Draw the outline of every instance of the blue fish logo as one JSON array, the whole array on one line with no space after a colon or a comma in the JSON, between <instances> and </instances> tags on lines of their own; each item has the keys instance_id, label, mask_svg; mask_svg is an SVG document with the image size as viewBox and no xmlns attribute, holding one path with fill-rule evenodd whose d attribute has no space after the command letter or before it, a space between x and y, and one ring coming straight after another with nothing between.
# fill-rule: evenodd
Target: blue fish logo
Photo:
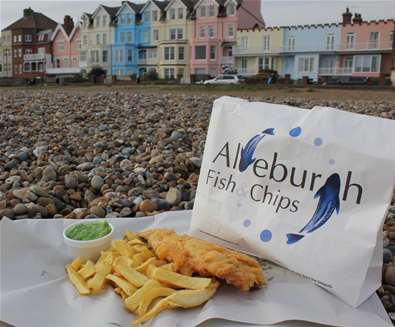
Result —
<instances>
[{"instance_id":1,"label":"blue fish logo","mask_svg":"<svg viewBox=\"0 0 395 327\"><path fill-rule=\"evenodd\" d=\"M293 244L304 238L307 233L311 233L325 224L330 218L335 210L338 215L340 208L339 194L340 188L340 177L336 172L327 179L325 183L317 192L314 197L314 199L319 197L319 201L316 209L313 216L309 222L296 234L287 234L287 244Z\"/></svg>"},{"instance_id":2,"label":"blue fish logo","mask_svg":"<svg viewBox=\"0 0 395 327\"><path fill-rule=\"evenodd\" d=\"M274 135L274 128L269 128L258 134L253 137L247 142L246 146L242 148L241 153L241 158L239 164L239 170L240 172L244 172L255 160L255 158L253 158L255 150L261 140L267 135Z\"/></svg>"}]
</instances>

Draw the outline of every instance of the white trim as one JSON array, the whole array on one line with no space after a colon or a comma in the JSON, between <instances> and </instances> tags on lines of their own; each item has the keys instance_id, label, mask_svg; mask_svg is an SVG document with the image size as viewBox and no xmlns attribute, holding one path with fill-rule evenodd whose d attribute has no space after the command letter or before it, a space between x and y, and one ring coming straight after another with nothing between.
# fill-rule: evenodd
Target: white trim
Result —
<instances>
[{"instance_id":1,"label":"white trim","mask_svg":"<svg viewBox=\"0 0 395 327\"><path fill-rule=\"evenodd\" d=\"M140 10L140 13L142 13L150 3L154 4L156 8L160 10L161 12L161 8L157 6L155 2L151 0L149 0L145 3L144 7Z\"/></svg>"},{"instance_id":2,"label":"white trim","mask_svg":"<svg viewBox=\"0 0 395 327\"><path fill-rule=\"evenodd\" d=\"M173 5L176 0L170 0L170 1L167 6L166 6L164 10L166 11ZM187 6L181 1L180 1L182 5L183 5L186 10L187 8Z\"/></svg>"},{"instance_id":3,"label":"white trim","mask_svg":"<svg viewBox=\"0 0 395 327\"><path fill-rule=\"evenodd\" d=\"M67 40L68 40L68 37L62 25L63 24L58 24L55 30L52 35L51 40L52 43L55 39L58 31L61 31Z\"/></svg>"},{"instance_id":4,"label":"white trim","mask_svg":"<svg viewBox=\"0 0 395 327\"><path fill-rule=\"evenodd\" d=\"M232 1L236 6L236 9L238 4L236 0L228 0L224 3L224 7L227 7L227 5L230 4L228 3Z\"/></svg>"},{"instance_id":5,"label":"white trim","mask_svg":"<svg viewBox=\"0 0 395 327\"><path fill-rule=\"evenodd\" d=\"M198 0L194 6L195 11L200 5L203 0ZM217 1L213 0L213 4L216 5L217 9L219 7L219 3Z\"/></svg>"},{"instance_id":6,"label":"white trim","mask_svg":"<svg viewBox=\"0 0 395 327\"><path fill-rule=\"evenodd\" d=\"M81 24L79 21L74 27L69 36L69 41L71 41L74 36L75 32L76 34L77 29L81 28Z\"/></svg>"},{"instance_id":7,"label":"white trim","mask_svg":"<svg viewBox=\"0 0 395 327\"><path fill-rule=\"evenodd\" d=\"M119 17L117 16L121 13L125 6L127 6L135 15L136 13L132 7L130 6L128 2L124 2L120 8L118 10L115 15L115 17Z\"/></svg>"}]
</instances>

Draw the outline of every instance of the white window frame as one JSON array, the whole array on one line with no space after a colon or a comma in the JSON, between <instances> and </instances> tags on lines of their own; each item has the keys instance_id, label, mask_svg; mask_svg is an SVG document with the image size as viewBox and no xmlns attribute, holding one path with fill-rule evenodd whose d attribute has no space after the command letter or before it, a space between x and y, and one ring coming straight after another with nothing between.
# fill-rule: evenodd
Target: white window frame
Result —
<instances>
[{"instance_id":1,"label":"white window frame","mask_svg":"<svg viewBox=\"0 0 395 327\"><path fill-rule=\"evenodd\" d=\"M227 36L230 38L234 38L235 36L235 29L234 25L228 25L227 30Z\"/></svg>"},{"instance_id":2,"label":"white window frame","mask_svg":"<svg viewBox=\"0 0 395 327\"><path fill-rule=\"evenodd\" d=\"M215 15L215 8L214 4L210 4L208 7L208 17L214 17Z\"/></svg>"},{"instance_id":3,"label":"white window frame","mask_svg":"<svg viewBox=\"0 0 395 327\"><path fill-rule=\"evenodd\" d=\"M181 7L177 9L177 19L184 19L184 8Z\"/></svg>"},{"instance_id":4,"label":"white window frame","mask_svg":"<svg viewBox=\"0 0 395 327\"><path fill-rule=\"evenodd\" d=\"M328 35L327 33L326 44L326 49L329 50L334 50L335 36L333 33L329 33Z\"/></svg>"},{"instance_id":5,"label":"white window frame","mask_svg":"<svg viewBox=\"0 0 395 327\"><path fill-rule=\"evenodd\" d=\"M200 26L199 29L199 38L204 38L205 36L205 26Z\"/></svg>"},{"instance_id":6,"label":"white window frame","mask_svg":"<svg viewBox=\"0 0 395 327\"><path fill-rule=\"evenodd\" d=\"M214 27L211 25L209 25L208 28L208 37L210 38L214 38L215 36Z\"/></svg>"},{"instance_id":7,"label":"white window frame","mask_svg":"<svg viewBox=\"0 0 395 327\"><path fill-rule=\"evenodd\" d=\"M307 74L312 73L314 72L315 58L316 57L308 56L298 57L298 72L303 74L303 73Z\"/></svg>"},{"instance_id":8,"label":"white window frame","mask_svg":"<svg viewBox=\"0 0 395 327\"><path fill-rule=\"evenodd\" d=\"M206 17L206 7L205 5L201 5L199 9L199 16L202 17Z\"/></svg>"},{"instance_id":9,"label":"white window frame","mask_svg":"<svg viewBox=\"0 0 395 327\"><path fill-rule=\"evenodd\" d=\"M355 45L356 33L352 32L348 33L347 32L346 39L346 49L354 49L355 47Z\"/></svg>"},{"instance_id":10,"label":"white window frame","mask_svg":"<svg viewBox=\"0 0 395 327\"><path fill-rule=\"evenodd\" d=\"M355 55L353 59L353 71L357 73L378 73L380 72L381 62L381 55ZM377 69L375 70L372 69L373 63L373 58L376 58L376 63Z\"/></svg>"},{"instance_id":11,"label":"white window frame","mask_svg":"<svg viewBox=\"0 0 395 327\"><path fill-rule=\"evenodd\" d=\"M296 38L293 36L289 36L288 39L288 51L293 51L295 50Z\"/></svg>"},{"instance_id":12,"label":"white window frame","mask_svg":"<svg viewBox=\"0 0 395 327\"><path fill-rule=\"evenodd\" d=\"M271 48L271 35L269 34L265 34L267 35L263 35L263 50L265 51L269 51Z\"/></svg>"},{"instance_id":13,"label":"white window frame","mask_svg":"<svg viewBox=\"0 0 395 327\"><path fill-rule=\"evenodd\" d=\"M170 8L168 12L168 19L171 20L175 20L176 18L176 13L175 8Z\"/></svg>"},{"instance_id":14,"label":"white window frame","mask_svg":"<svg viewBox=\"0 0 395 327\"><path fill-rule=\"evenodd\" d=\"M153 39L154 41L158 41L159 39L159 29L154 29L153 32Z\"/></svg>"},{"instance_id":15,"label":"white window frame","mask_svg":"<svg viewBox=\"0 0 395 327\"><path fill-rule=\"evenodd\" d=\"M248 47L248 36L241 36L240 41L240 48L243 49L247 49Z\"/></svg>"}]
</instances>

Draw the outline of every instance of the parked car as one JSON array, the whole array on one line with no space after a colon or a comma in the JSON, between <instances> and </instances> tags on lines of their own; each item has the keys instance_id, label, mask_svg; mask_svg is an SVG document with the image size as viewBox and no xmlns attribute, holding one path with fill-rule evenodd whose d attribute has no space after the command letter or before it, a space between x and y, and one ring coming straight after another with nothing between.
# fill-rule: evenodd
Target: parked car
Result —
<instances>
[{"instance_id":1,"label":"parked car","mask_svg":"<svg viewBox=\"0 0 395 327\"><path fill-rule=\"evenodd\" d=\"M237 84L241 83L241 79L236 75L220 75L212 79L211 79L204 81L204 84L207 85L221 84L226 85L233 84Z\"/></svg>"},{"instance_id":2,"label":"parked car","mask_svg":"<svg viewBox=\"0 0 395 327\"><path fill-rule=\"evenodd\" d=\"M365 85L368 83L368 79L367 77L349 76L341 76L341 77L330 79L332 80L329 80L328 84L350 85Z\"/></svg>"}]
</instances>

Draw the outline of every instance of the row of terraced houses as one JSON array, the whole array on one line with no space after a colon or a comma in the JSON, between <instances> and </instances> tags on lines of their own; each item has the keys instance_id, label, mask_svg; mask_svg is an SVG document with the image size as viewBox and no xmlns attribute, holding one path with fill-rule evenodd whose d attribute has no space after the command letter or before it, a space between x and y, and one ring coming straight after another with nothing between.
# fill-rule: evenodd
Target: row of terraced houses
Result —
<instances>
[{"instance_id":1,"label":"row of terraced houses","mask_svg":"<svg viewBox=\"0 0 395 327\"><path fill-rule=\"evenodd\" d=\"M266 27L263 19L260 0L173 0L167 1L149 0L144 3L122 2L121 7L109 7L101 5L92 13L83 13L78 23L74 24L71 16L65 16L63 24L59 24L46 16L29 8L24 10L23 17L2 30L0 48L0 77L11 77L24 79L43 78L47 76L70 76L88 72L97 66L105 70L107 76L119 79L128 79L132 76L144 76L147 72L155 70L160 78L177 79L186 83L228 72L236 72L241 75L254 75L263 70L275 70L281 76L292 80L309 79L315 81L345 76L359 76L377 78L383 82L395 69L395 44L394 37L395 23L394 19L371 21L364 21L361 14L352 14L347 8L340 23L294 26Z\"/></svg>"}]
</instances>

